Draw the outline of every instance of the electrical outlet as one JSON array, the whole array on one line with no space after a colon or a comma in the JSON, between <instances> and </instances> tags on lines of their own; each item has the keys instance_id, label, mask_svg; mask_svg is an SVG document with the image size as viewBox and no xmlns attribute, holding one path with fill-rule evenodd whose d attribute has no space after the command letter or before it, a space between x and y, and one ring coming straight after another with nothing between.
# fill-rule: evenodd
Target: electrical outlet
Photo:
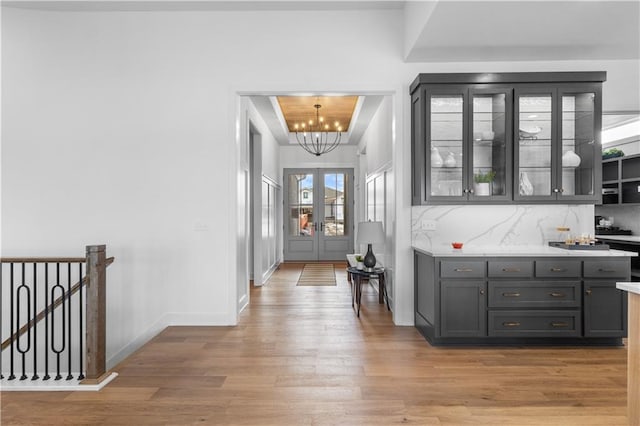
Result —
<instances>
[{"instance_id":1,"label":"electrical outlet","mask_svg":"<svg viewBox=\"0 0 640 426\"><path fill-rule=\"evenodd\" d=\"M423 229L429 231L435 231L437 226L437 222L433 220L425 220L427 221L423 221Z\"/></svg>"}]
</instances>

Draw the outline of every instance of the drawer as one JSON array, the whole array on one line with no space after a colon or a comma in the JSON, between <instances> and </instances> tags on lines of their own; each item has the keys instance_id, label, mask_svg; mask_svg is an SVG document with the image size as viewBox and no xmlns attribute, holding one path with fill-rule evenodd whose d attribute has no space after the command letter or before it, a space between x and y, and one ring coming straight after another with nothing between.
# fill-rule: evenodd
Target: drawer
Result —
<instances>
[{"instance_id":1,"label":"drawer","mask_svg":"<svg viewBox=\"0 0 640 426\"><path fill-rule=\"evenodd\" d=\"M589 260L584 262L584 277L589 278L625 278L629 276L630 272L630 263L626 260L597 260L591 261Z\"/></svg>"},{"instance_id":2,"label":"drawer","mask_svg":"<svg viewBox=\"0 0 640 426\"><path fill-rule=\"evenodd\" d=\"M488 291L488 306L499 308L550 308L581 307L581 281L567 282L555 282L551 281L541 282L510 282L489 282Z\"/></svg>"},{"instance_id":3,"label":"drawer","mask_svg":"<svg viewBox=\"0 0 640 426\"><path fill-rule=\"evenodd\" d=\"M504 261L488 261L488 277L503 277L507 278L514 277L518 278L527 277L533 277L533 261L511 261L508 260Z\"/></svg>"},{"instance_id":4,"label":"drawer","mask_svg":"<svg viewBox=\"0 0 640 426\"><path fill-rule=\"evenodd\" d=\"M581 329L580 310L568 310L520 311L511 310L509 311L489 311L488 318L488 335L494 337L552 337L557 336L561 337L574 336L576 337L581 335Z\"/></svg>"},{"instance_id":5,"label":"drawer","mask_svg":"<svg viewBox=\"0 0 640 426\"><path fill-rule=\"evenodd\" d=\"M444 278L481 278L485 276L486 261L440 261L440 276Z\"/></svg>"},{"instance_id":6,"label":"drawer","mask_svg":"<svg viewBox=\"0 0 640 426\"><path fill-rule=\"evenodd\" d=\"M577 278L581 278L581 261L577 260L539 260L535 262L535 276L538 277Z\"/></svg>"}]
</instances>

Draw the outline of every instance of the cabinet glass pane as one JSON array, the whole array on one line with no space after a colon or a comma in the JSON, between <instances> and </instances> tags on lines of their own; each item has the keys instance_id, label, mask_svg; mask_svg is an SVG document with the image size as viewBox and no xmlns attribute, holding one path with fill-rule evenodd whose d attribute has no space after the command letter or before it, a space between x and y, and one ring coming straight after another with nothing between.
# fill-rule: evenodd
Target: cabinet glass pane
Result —
<instances>
[{"instance_id":1,"label":"cabinet glass pane","mask_svg":"<svg viewBox=\"0 0 640 426\"><path fill-rule=\"evenodd\" d=\"M519 115L518 119L519 127L518 157L519 161L518 168L519 172L518 181L518 187L514 189L522 196L548 196L552 194L552 176L551 159L552 155L551 136L551 128L552 99L551 95L524 95L519 98Z\"/></svg>"},{"instance_id":2,"label":"cabinet glass pane","mask_svg":"<svg viewBox=\"0 0 640 426\"><path fill-rule=\"evenodd\" d=\"M430 101L431 107L430 123L431 157L431 196L461 196L463 187L462 167L463 163L463 95L448 95L446 96L432 96Z\"/></svg>"},{"instance_id":3,"label":"cabinet glass pane","mask_svg":"<svg viewBox=\"0 0 640 426\"><path fill-rule=\"evenodd\" d=\"M595 183L594 171L595 141L595 126L594 107L595 93L582 93L580 94L563 95L562 100L562 169L560 186L562 196L587 195L593 195Z\"/></svg>"},{"instance_id":4,"label":"cabinet glass pane","mask_svg":"<svg viewBox=\"0 0 640 426\"><path fill-rule=\"evenodd\" d=\"M507 174L506 167L506 117L505 112L506 94L490 94L488 95L476 95L473 99L473 114L472 125L473 143L472 157L474 188L474 194L478 196L505 195Z\"/></svg>"},{"instance_id":5,"label":"cabinet glass pane","mask_svg":"<svg viewBox=\"0 0 640 426\"><path fill-rule=\"evenodd\" d=\"M289 192L288 196L290 209L289 224L289 236L301 236L312 237L314 232L313 221L313 199L314 189L313 174L289 175Z\"/></svg>"}]
</instances>

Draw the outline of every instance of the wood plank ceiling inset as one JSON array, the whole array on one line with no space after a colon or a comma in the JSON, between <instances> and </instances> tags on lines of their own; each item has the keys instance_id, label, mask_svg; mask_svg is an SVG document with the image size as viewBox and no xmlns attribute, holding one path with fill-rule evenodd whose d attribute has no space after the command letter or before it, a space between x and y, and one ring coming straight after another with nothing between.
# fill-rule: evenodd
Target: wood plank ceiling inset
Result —
<instances>
[{"instance_id":1,"label":"wood plank ceiling inset","mask_svg":"<svg viewBox=\"0 0 640 426\"><path fill-rule=\"evenodd\" d=\"M334 122L339 122L343 132L348 131L358 97L359 96L319 96L307 97L285 96L278 96L277 99L286 123L290 132L295 132L295 124L304 122L308 126L309 120L316 121L316 111L315 104L321 104L320 117L324 117L324 122L330 125L330 131L335 131Z\"/></svg>"}]
</instances>

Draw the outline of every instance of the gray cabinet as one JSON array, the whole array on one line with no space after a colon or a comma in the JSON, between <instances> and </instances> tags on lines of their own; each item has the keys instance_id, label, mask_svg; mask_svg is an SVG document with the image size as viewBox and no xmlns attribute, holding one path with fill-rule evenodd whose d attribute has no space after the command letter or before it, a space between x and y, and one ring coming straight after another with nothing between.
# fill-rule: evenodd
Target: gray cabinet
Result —
<instances>
[{"instance_id":1,"label":"gray cabinet","mask_svg":"<svg viewBox=\"0 0 640 426\"><path fill-rule=\"evenodd\" d=\"M412 107L412 205L428 204L572 202L598 202L601 198L600 136L601 122L601 86L606 77L604 72L555 73L420 74L411 85Z\"/></svg>"},{"instance_id":2,"label":"gray cabinet","mask_svg":"<svg viewBox=\"0 0 640 426\"><path fill-rule=\"evenodd\" d=\"M442 281L440 284L440 312L441 326L440 335L444 337L479 337L486 336L486 285L485 281L468 280L466 281Z\"/></svg>"},{"instance_id":3,"label":"gray cabinet","mask_svg":"<svg viewBox=\"0 0 640 426\"><path fill-rule=\"evenodd\" d=\"M621 338L626 335L626 293L615 289L615 282L629 278L630 264L629 258L585 257L559 258L473 257L465 258L429 255L415 251L415 290L416 298L415 325L432 344L488 343L603 344L621 344Z\"/></svg>"},{"instance_id":4,"label":"gray cabinet","mask_svg":"<svg viewBox=\"0 0 640 426\"><path fill-rule=\"evenodd\" d=\"M610 336L625 337L627 329L627 292L617 289L616 281L630 281L630 264L628 259L622 260L598 259L584 263L584 335L590 337L606 337Z\"/></svg>"}]
</instances>

